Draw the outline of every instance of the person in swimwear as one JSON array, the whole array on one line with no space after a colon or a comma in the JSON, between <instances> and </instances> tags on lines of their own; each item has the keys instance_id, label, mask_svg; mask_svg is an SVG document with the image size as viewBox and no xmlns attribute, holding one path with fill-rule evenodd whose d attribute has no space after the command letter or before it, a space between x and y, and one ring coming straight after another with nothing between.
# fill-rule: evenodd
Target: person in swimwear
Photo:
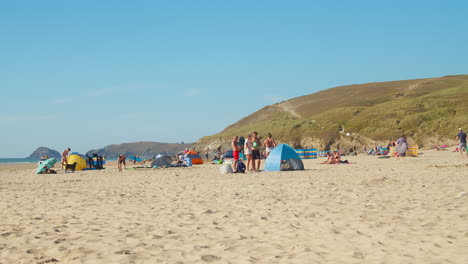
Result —
<instances>
[{"instance_id":1,"label":"person in swimwear","mask_svg":"<svg viewBox=\"0 0 468 264\"><path fill-rule=\"evenodd\" d=\"M335 164L335 155L333 153L329 152L327 152L327 160L321 164Z\"/></svg>"},{"instance_id":2,"label":"person in swimwear","mask_svg":"<svg viewBox=\"0 0 468 264\"><path fill-rule=\"evenodd\" d=\"M271 132L270 134L269 132L267 138L263 143L263 147L267 148L266 149L265 153L267 157L276 145L275 141L272 138Z\"/></svg>"},{"instance_id":3,"label":"person in swimwear","mask_svg":"<svg viewBox=\"0 0 468 264\"><path fill-rule=\"evenodd\" d=\"M125 170L126 168L126 156L122 154L120 154L118 158L118 168L119 172L122 172L122 163Z\"/></svg>"},{"instance_id":4,"label":"person in swimwear","mask_svg":"<svg viewBox=\"0 0 468 264\"><path fill-rule=\"evenodd\" d=\"M231 142L231 145L233 153L233 157L234 161L232 165L234 173L235 172L237 172L237 167L239 159L239 151L240 147L238 145L238 136L234 136Z\"/></svg>"},{"instance_id":5,"label":"person in swimwear","mask_svg":"<svg viewBox=\"0 0 468 264\"><path fill-rule=\"evenodd\" d=\"M64 167L67 163L68 165L68 155L71 150L72 149L69 148L65 149L62 153L62 164Z\"/></svg>"}]
</instances>

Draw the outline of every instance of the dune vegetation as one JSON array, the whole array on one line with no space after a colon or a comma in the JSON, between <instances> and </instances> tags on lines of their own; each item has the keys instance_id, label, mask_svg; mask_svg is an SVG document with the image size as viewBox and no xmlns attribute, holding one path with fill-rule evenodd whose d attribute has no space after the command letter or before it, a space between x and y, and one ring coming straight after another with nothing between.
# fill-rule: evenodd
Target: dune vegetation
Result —
<instances>
[{"instance_id":1,"label":"dune vegetation","mask_svg":"<svg viewBox=\"0 0 468 264\"><path fill-rule=\"evenodd\" d=\"M435 78L373 83L354 85L342 86L295 98L272 105L267 106L229 126L217 134L201 138L196 146L200 149L207 146L213 148L219 145L226 146L234 135L245 135L249 132L258 131L261 136L271 132L277 141L288 143L296 147L313 147L321 149L341 149L351 147L375 146L377 144L385 144L403 134L421 147L428 148L441 144L455 145L455 137L458 127L463 127L468 131L468 75L455 75Z\"/></svg>"}]
</instances>

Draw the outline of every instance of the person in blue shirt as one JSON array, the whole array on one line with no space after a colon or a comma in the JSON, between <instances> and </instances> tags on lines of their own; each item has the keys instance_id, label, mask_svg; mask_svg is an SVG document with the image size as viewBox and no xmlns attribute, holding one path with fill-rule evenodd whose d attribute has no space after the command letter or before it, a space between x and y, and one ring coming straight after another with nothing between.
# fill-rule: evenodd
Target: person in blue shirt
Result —
<instances>
[{"instance_id":1,"label":"person in blue shirt","mask_svg":"<svg viewBox=\"0 0 468 264\"><path fill-rule=\"evenodd\" d=\"M467 135L460 127L459 130L459 131L456 137L457 140L459 140L458 148L461 155L463 158L463 152L466 152L466 156L467 158L468 156L468 151L467 153L466 151L467 147L467 143L466 139Z\"/></svg>"}]
</instances>

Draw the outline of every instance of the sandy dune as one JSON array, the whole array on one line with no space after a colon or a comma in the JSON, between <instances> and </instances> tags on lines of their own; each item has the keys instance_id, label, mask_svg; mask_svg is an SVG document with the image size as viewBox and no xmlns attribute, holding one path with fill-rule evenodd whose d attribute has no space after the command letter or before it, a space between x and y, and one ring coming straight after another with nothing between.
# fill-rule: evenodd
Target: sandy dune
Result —
<instances>
[{"instance_id":1,"label":"sandy dune","mask_svg":"<svg viewBox=\"0 0 468 264\"><path fill-rule=\"evenodd\" d=\"M119 174L114 165L102 171L91 171L52 175L33 175L30 167L0 167L0 263L468 263L468 193L468 159L460 159L457 153L445 151L426 151L421 157L402 160L360 156L347 158L356 164L346 165L319 165L323 159L305 161L306 171L288 172L268 172L220 175L218 165L203 165L187 168L127 170Z\"/></svg>"}]
</instances>

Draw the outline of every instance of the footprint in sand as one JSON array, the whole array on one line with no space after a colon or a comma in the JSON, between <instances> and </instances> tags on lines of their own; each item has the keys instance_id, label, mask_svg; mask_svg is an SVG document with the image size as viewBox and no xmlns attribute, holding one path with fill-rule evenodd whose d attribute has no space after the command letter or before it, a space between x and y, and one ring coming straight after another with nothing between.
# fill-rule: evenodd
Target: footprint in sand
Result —
<instances>
[{"instance_id":1,"label":"footprint in sand","mask_svg":"<svg viewBox=\"0 0 468 264\"><path fill-rule=\"evenodd\" d=\"M204 255L200 257L202 258L201 259L206 262L210 262L219 261L221 258L217 256L211 255Z\"/></svg>"}]
</instances>

